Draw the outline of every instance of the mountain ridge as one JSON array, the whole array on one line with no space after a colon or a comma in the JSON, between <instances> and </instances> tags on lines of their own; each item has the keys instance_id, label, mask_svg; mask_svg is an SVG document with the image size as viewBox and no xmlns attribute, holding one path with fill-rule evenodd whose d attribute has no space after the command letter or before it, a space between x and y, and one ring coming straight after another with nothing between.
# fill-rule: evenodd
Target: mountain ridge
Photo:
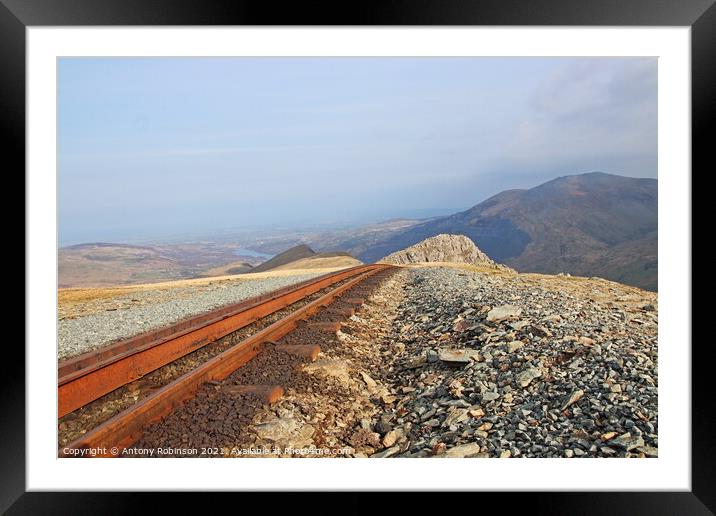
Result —
<instances>
[{"instance_id":1,"label":"mountain ridge","mask_svg":"<svg viewBox=\"0 0 716 516\"><path fill-rule=\"evenodd\" d=\"M403 231L396 232L358 256L363 262L371 262L441 233L464 234L492 259L521 271L553 274L562 272L584 276L597 276L656 291L658 272L657 249L658 212L657 179L633 178L600 172L591 173L563 176L529 189L515 189L503 191L464 211L445 217L412 226Z\"/></svg>"}]
</instances>

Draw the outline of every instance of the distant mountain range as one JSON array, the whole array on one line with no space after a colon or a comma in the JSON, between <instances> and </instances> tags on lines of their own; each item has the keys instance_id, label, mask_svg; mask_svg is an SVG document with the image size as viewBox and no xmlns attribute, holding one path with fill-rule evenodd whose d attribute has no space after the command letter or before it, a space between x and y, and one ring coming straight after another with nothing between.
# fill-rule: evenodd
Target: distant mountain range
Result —
<instances>
[{"instance_id":1,"label":"distant mountain range","mask_svg":"<svg viewBox=\"0 0 716 516\"><path fill-rule=\"evenodd\" d=\"M504 191L463 212L434 219L393 232L366 248L361 245L342 247L367 263L376 261L387 255L441 233L466 235L493 260L510 266L521 272L564 273L585 276L598 276L651 290L657 290L657 222L658 208L656 179L636 178L594 172L578 175L561 177L530 189Z\"/></svg>"},{"instance_id":2,"label":"distant mountain range","mask_svg":"<svg viewBox=\"0 0 716 516\"><path fill-rule=\"evenodd\" d=\"M657 255L657 217L658 211L657 180L625 177L597 172L584 174L561 177L530 189L504 191L467 210L450 215L428 219L396 219L366 226L326 232L297 232L263 236L252 241L220 243L208 241L167 245L137 246L121 244L97 243L72 246L58 249L60 287L97 286L138 283L204 276L266 271L307 260L301 267L350 265L356 263L351 255L368 264L440 234L465 235L493 260L523 272L558 273L562 272L583 276L597 276L657 291L658 262ZM241 257L239 262L235 253L237 246L277 255L261 264L261 258Z\"/></svg>"}]
</instances>

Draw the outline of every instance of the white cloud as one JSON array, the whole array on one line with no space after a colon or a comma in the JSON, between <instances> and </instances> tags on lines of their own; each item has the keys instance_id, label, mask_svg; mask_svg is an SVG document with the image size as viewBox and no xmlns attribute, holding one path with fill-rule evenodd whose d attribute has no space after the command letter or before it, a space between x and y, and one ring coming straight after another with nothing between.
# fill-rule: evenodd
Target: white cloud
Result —
<instances>
[{"instance_id":1,"label":"white cloud","mask_svg":"<svg viewBox=\"0 0 716 516\"><path fill-rule=\"evenodd\" d=\"M538 168L588 162L605 171L633 175L656 176L655 162L657 139L656 59L609 60L591 59L571 62L560 69L539 86L529 103L530 107L514 130L514 137L505 149L503 166L528 165ZM608 170L620 158L629 165L630 170Z\"/></svg>"}]
</instances>

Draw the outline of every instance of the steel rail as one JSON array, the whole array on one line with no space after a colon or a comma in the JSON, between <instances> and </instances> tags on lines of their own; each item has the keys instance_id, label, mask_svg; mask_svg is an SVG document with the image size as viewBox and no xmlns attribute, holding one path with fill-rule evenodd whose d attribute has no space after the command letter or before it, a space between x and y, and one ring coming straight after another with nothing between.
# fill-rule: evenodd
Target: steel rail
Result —
<instances>
[{"instance_id":1,"label":"steel rail","mask_svg":"<svg viewBox=\"0 0 716 516\"><path fill-rule=\"evenodd\" d=\"M220 381L245 364L260 352L264 343L275 341L295 329L299 321L307 318L365 279L383 270L394 267L390 265L372 265L365 271L327 293L223 352L151 394L131 407L116 415L88 432L59 451L60 456L75 456L66 449L92 449L100 452L93 456L113 457L118 455L122 448L131 444L140 438L144 429L150 424L164 417L184 401L193 396L202 384L211 381Z\"/></svg>"},{"instance_id":2,"label":"steel rail","mask_svg":"<svg viewBox=\"0 0 716 516\"><path fill-rule=\"evenodd\" d=\"M155 330L112 344L104 348L86 353L61 362L58 367L58 418L63 416L138 378L258 320L336 283L363 273L376 267L372 265L362 265L318 277L260 296L202 314L183 319L168 327Z\"/></svg>"}]
</instances>

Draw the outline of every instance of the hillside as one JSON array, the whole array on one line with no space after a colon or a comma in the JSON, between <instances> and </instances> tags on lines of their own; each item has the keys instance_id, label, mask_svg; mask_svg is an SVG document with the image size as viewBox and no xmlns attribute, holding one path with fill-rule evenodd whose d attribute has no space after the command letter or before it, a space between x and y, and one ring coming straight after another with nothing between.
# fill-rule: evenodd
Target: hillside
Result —
<instances>
[{"instance_id":1,"label":"hillside","mask_svg":"<svg viewBox=\"0 0 716 516\"><path fill-rule=\"evenodd\" d=\"M168 244L139 245L99 242L74 245L58 249L58 283L60 288L77 287L100 287L146 283L192 278L209 269L230 264L237 267L244 263L251 265L251 258L243 257L240 263L236 263L235 245L205 241Z\"/></svg>"},{"instance_id":2,"label":"hillside","mask_svg":"<svg viewBox=\"0 0 716 516\"><path fill-rule=\"evenodd\" d=\"M586 174L562 177L527 190L509 190L496 195L466 211L412 226L374 244L358 257L365 262L371 262L389 254L441 233L461 234L467 236L492 259L525 272L556 273L562 272L583 276L597 276L652 290L657 290L657 181L653 179L637 179L595 172Z\"/></svg>"},{"instance_id":3,"label":"hillside","mask_svg":"<svg viewBox=\"0 0 716 516\"><path fill-rule=\"evenodd\" d=\"M58 252L59 287L78 286L102 286L150 281L159 281L180 278L186 276L186 268L175 259L151 247L125 245L121 244L91 243L62 248Z\"/></svg>"},{"instance_id":4,"label":"hillside","mask_svg":"<svg viewBox=\"0 0 716 516\"><path fill-rule=\"evenodd\" d=\"M260 264L253 268L251 272L262 272L274 269L276 268L304 258L308 258L314 256L316 253L308 246L304 244L300 244L289 249Z\"/></svg>"},{"instance_id":5,"label":"hillside","mask_svg":"<svg viewBox=\"0 0 716 516\"><path fill-rule=\"evenodd\" d=\"M340 268L345 268L357 266L363 263L346 253L318 253L313 256L300 259L272 269L276 271L285 270L304 270L317 269Z\"/></svg>"}]
</instances>

